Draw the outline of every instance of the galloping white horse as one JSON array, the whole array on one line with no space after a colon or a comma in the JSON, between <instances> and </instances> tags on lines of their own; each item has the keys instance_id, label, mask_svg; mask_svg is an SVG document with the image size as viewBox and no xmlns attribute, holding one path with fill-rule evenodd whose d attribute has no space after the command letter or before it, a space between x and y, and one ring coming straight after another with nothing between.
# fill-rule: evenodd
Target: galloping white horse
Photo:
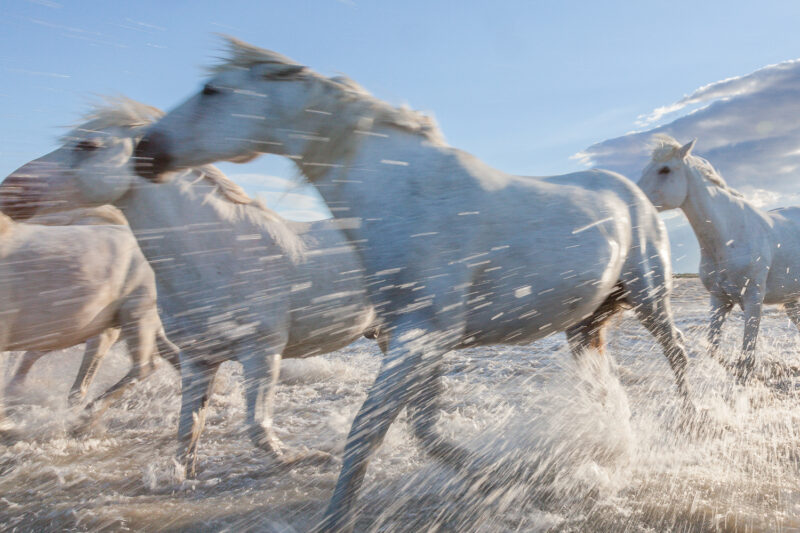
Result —
<instances>
[{"instance_id":1,"label":"galloping white horse","mask_svg":"<svg viewBox=\"0 0 800 533\"><path fill-rule=\"evenodd\" d=\"M105 404L137 380L146 377L154 367L153 355L158 346L164 356L177 365L177 349L166 338L157 312L154 275L129 229L123 225L49 226L18 223L0 212L0 342L0 352L24 350L45 351L64 349L99 336L98 342L88 346L76 385L79 391L93 376L107 342L115 335L109 331L120 330L127 343L133 365L127 374L89 405ZM12 438L15 431L5 428L4 437Z\"/></svg>"},{"instance_id":2,"label":"galloping white horse","mask_svg":"<svg viewBox=\"0 0 800 533\"><path fill-rule=\"evenodd\" d=\"M308 357L340 349L366 333L375 333L375 312L366 299L362 266L351 244L332 221L290 223L254 200L216 168L208 166L174 175L168 185L155 185L135 175L131 162L134 145L151 121L162 114L159 110L127 99L118 99L94 110L85 123L67 136L63 147L25 166L7 180L16 188L4 199L10 213L54 209L67 205L93 205L111 203L122 210L155 272L162 318L168 335L181 349L182 403L179 425L180 454L192 475L206 407L218 365L227 360L237 360L243 364L249 433L255 443L283 462L298 459L285 453L272 428L272 405L282 357Z\"/></svg>"},{"instance_id":3,"label":"galloping white horse","mask_svg":"<svg viewBox=\"0 0 800 533\"><path fill-rule=\"evenodd\" d=\"M110 348L120 336L120 328L113 325L98 335L87 340L84 355L76 378L69 392L68 400L71 405L77 404L84 399L95 376L100 363ZM127 221L119 210L108 204L97 208L79 209L38 215L27 220L26 224L33 224L55 226L82 225L114 225L127 226ZM21 391L27 376L34 363L50 352L32 350L25 353L6 389L6 395L18 395ZM162 328L156 337L158 351L179 371L178 350L168 342ZM150 277L153 284L152 291L155 292L155 279Z\"/></svg>"},{"instance_id":4,"label":"galloping white horse","mask_svg":"<svg viewBox=\"0 0 800 533\"><path fill-rule=\"evenodd\" d=\"M214 69L214 75L199 92L151 127L137 148L137 172L158 182L165 172L219 160L243 161L265 152L290 156L338 215L353 220L344 231L357 243L369 278L369 295L390 333L390 347L379 374L353 424L347 443L342 470L327 513L325 527L334 530L352 527L352 508L370 456L401 409L407 406L415 432L429 452L455 466L463 466L467 451L437 437L433 426L439 410L443 354L456 348L502 343L526 343L565 329L576 353L587 345L600 344L602 324L621 301L628 303L665 350L689 414L693 411L685 378L687 358L671 316L669 297L671 286L668 238L655 209L634 183L613 172L591 171L548 178L532 178L507 175L446 144L432 120L413 111L394 108L376 99L349 79L323 77L279 54L229 39L230 58Z\"/></svg>"},{"instance_id":5,"label":"galloping white horse","mask_svg":"<svg viewBox=\"0 0 800 533\"><path fill-rule=\"evenodd\" d=\"M699 276L711 295L711 320L708 336L712 354L719 359L719 343L722 326L734 305L739 305L744 313L743 354L737 365L741 377L745 380L754 368L756 344L763 304L783 304L791 321L800 329L800 207L783 208L765 212L755 207L727 185L723 179L707 161L691 154L695 140L683 146L670 136L659 134L652 158L638 183L641 188L659 210L681 208L687 217L699 241L701 252Z\"/></svg>"}]
</instances>

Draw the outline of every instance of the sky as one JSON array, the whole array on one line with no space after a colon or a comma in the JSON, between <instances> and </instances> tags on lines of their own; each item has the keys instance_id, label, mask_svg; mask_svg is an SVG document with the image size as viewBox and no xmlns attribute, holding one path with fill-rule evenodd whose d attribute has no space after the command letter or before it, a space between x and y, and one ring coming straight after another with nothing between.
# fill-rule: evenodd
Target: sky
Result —
<instances>
[{"instance_id":1,"label":"sky","mask_svg":"<svg viewBox=\"0 0 800 533\"><path fill-rule=\"evenodd\" d=\"M792 124L800 99L800 66L787 62L800 57L800 3L788 1L594 2L529 0L507 2L411 0L401 2L350 0L228 2L186 1L2 0L3 14L0 23L0 176L58 146L57 137L101 95L123 95L167 110L200 87L204 68L220 54L221 43L215 33L229 34L286 55L327 75L345 73L383 100L428 112L437 118L448 142L507 172L528 175L561 174L594 165L617 170L637 180L647 153L642 141L653 128L672 132L681 140L698 137L696 153L707 157L732 184L767 207L787 204L798 190L792 178L798 155L781 163L799 138ZM263 157L246 165L219 165L228 174L287 218L310 219L329 216L313 189L299 183L292 165L278 157ZM696 244L682 217L667 214L678 271L697 271Z\"/></svg>"}]
</instances>

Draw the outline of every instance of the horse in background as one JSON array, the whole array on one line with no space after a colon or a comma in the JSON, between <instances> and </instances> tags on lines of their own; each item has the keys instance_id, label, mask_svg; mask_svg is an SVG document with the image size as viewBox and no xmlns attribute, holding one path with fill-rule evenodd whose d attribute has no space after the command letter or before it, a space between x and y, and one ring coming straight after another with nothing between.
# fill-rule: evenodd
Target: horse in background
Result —
<instances>
[{"instance_id":1,"label":"horse in background","mask_svg":"<svg viewBox=\"0 0 800 533\"><path fill-rule=\"evenodd\" d=\"M625 302L662 347L672 368L686 417L696 416L686 381L687 357L670 308L671 274L668 237L657 211L635 184L618 174L597 170L544 178L508 175L447 144L433 120L413 111L387 105L350 80L323 76L279 54L228 38L229 56L216 66L202 89L150 127L136 149L138 173L156 182L168 179L168 172L220 160L245 161L265 152L289 156L339 217L358 220L345 229L352 243L358 243L368 279L369 295L390 335L390 347L377 378L351 427L342 468L323 526L332 531L352 529L353 508L370 458L399 412L407 406L414 431L428 452L458 469L468 464L469 452L443 438L434 430L442 391L443 354L458 348L505 343L527 343L565 330L576 357L582 357L587 346L599 345L605 320Z\"/></svg>"},{"instance_id":2,"label":"horse in background","mask_svg":"<svg viewBox=\"0 0 800 533\"><path fill-rule=\"evenodd\" d=\"M286 450L272 429L273 400L282 358L309 357L339 350L365 334L386 345L373 308L367 300L362 265L355 247L343 235L340 221L302 223L287 221L253 198L216 168L208 166L174 174L167 185L153 184L134 174L132 152L145 127L162 114L159 110L125 98L116 98L94 108L82 124L64 137L63 146L23 167L0 186L0 194L8 188L0 207L20 218L69 206L112 204L122 210L155 273L162 319L169 336L181 349L182 402L178 431L179 455L190 476L194 474L197 448L217 368L224 361L237 360L244 368L247 431L254 443L279 461L290 463L304 459L328 459L331 455L321 452L295 454Z\"/></svg>"},{"instance_id":3,"label":"horse in background","mask_svg":"<svg viewBox=\"0 0 800 533\"><path fill-rule=\"evenodd\" d=\"M120 331L119 327L111 327L98 335L87 340L84 355L76 378L68 394L69 405L76 405L83 401L94 378L101 362L110 348L119 339ZM48 213L35 216L27 220L27 224L55 226L88 225L114 225L127 226L127 221L119 210L109 205L99 207ZM6 397L21 395L27 375L37 360L51 352L45 351L27 351L22 355L21 360L6 388ZM156 339L158 351L179 371L179 358L174 346L168 342L162 329Z\"/></svg>"},{"instance_id":4,"label":"horse in background","mask_svg":"<svg viewBox=\"0 0 800 533\"><path fill-rule=\"evenodd\" d=\"M711 315L708 339L712 355L726 365L719 351L722 326L734 306L738 305L744 312L744 329L741 356L735 366L741 380L746 380L753 374L758 333L764 304L782 304L790 320L800 329L800 207L786 207L766 212L756 207L728 185L708 161L691 153L695 140L683 145L668 135L657 135L651 161L644 170L638 184L659 211L680 208L689 221L699 242L701 254L699 277L710 294Z\"/></svg>"},{"instance_id":5,"label":"horse in background","mask_svg":"<svg viewBox=\"0 0 800 533\"><path fill-rule=\"evenodd\" d=\"M71 398L81 398L91 381L103 356L118 335L126 340L133 365L128 373L89 404L87 410L105 406L137 381L146 378L155 368L154 354L159 353L178 367L178 350L165 336L156 305L156 285L153 272L140 250L130 229L106 209L87 214L89 225L47 225L18 223L0 212L0 310L0 351L33 351L22 364L31 363L44 353L88 342L79 373L71 392ZM1 434L9 440L17 438L17 433L1 414L4 424ZM74 213L56 216L58 222L74 222L87 213ZM27 369L23 368L17 372L18 386Z\"/></svg>"}]
</instances>

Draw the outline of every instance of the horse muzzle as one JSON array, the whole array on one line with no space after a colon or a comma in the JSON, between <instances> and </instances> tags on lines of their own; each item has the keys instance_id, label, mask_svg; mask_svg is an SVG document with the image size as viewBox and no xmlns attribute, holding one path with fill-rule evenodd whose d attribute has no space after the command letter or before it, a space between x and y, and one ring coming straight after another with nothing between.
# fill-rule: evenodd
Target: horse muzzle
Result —
<instances>
[{"instance_id":1,"label":"horse muzzle","mask_svg":"<svg viewBox=\"0 0 800 533\"><path fill-rule=\"evenodd\" d=\"M171 171L175 170L172 166L172 157L169 153L169 147L170 143L166 136L158 132L153 132L144 136L137 145L133 156L135 172L140 176L150 181L159 183L166 180L166 174Z\"/></svg>"}]
</instances>

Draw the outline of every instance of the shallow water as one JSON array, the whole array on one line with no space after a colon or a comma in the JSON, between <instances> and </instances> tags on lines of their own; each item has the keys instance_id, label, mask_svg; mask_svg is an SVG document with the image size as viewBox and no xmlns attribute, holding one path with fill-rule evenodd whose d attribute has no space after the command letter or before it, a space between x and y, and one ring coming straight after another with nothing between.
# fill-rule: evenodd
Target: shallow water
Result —
<instances>
[{"instance_id":1,"label":"shallow water","mask_svg":"<svg viewBox=\"0 0 800 533\"><path fill-rule=\"evenodd\" d=\"M458 475L426 458L417 447L403 416L394 424L370 466L360 501L358 531L800 531L800 405L795 379L743 389L704 355L707 296L696 280L677 280L674 311L691 353L689 378L698 403L712 420L706 432L691 434L680 429L678 404L669 367L652 340L628 313L614 322L609 333L608 362L597 356L580 365L572 362L562 334L525 347L490 347L460 351L448 357L446 409L438 428L476 451L475 463ZM29 389L12 412L26 438L0 450L0 528L6 530L309 531L320 519L338 474L339 464L279 469L241 433L244 408L238 365L223 364L200 446L197 480L185 480L173 462L178 406L178 377L167 365L104 413L101 426L76 439L68 432L75 419L64 401L83 351L81 346L42 358L29 376ZM275 428L287 447L327 450L339 457L350 423L377 371L379 351L364 339L339 352L310 360L285 362L276 405ZM800 336L779 308L769 308L763 321L759 357L797 365ZM95 394L127 371L125 348L114 347L90 394ZM728 357L735 357L742 330L741 314L734 314L724 330ZM4 365L8 377L19 355L5 354Z\"/></svg>"}]
</instances>

